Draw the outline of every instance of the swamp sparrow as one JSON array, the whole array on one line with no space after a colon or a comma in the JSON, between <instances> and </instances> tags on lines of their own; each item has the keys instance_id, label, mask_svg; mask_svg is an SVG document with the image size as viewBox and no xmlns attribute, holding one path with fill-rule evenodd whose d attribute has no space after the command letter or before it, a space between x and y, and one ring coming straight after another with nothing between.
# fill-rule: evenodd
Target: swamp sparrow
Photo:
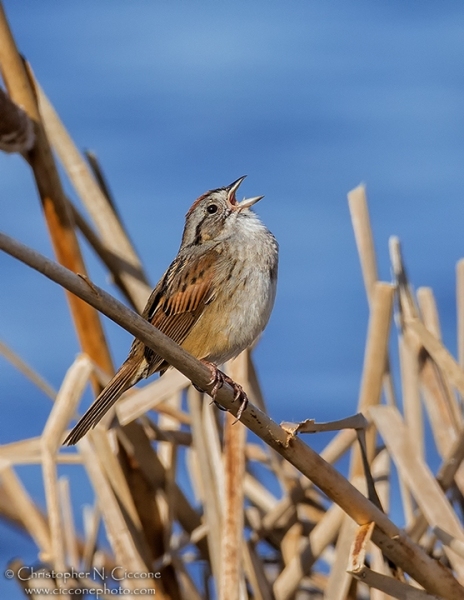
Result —
<instances>
[{"instance_id":1,"label":"swamp sparrow","mask_svg":"<svg viewBox=\"0 0 464 600\"><path fill-rule=\"evenodd\" d=\"M151 294L142 315L154 326L208 366L212 372L213 398L225 380L233 386L236 398L241 400L238 419L246 407L247 397L241 388L215 366L235 357L254 342L268 322L275 298L278 260L278 245L274 237L250 209L262 196L236 201L236 192L244 176L228 186L208 192L197 199L188 211L181 244L178 254ZM104 415L127 389L156 372L162 373L170 366L164 359L137 339L134 339L127 359L64 441L66 445L74 444L99 422Z\"/></svg>"}]
</instances>

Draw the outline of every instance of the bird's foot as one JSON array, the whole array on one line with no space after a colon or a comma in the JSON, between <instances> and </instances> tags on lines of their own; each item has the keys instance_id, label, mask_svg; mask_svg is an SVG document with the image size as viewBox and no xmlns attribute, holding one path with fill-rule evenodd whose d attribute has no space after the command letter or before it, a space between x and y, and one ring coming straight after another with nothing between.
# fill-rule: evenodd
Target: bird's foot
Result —
<instances>
[{"instance_id":1,"label":"bird's foot","mask_svg":"<svg viewBox=\"0 0 464 600\"><path fill-rule=\"evenodd\" d=\"M240 401L240 405L237 413L237 417L235 423L240 420L241 417L248 404L248 398L241 385L238 384L227 375L217 368L217 366L207 361L201 361L207 366L211 373L212 377L208 385L214 385L210 393L214 403L218 408L224 411L227 410L215 400L218 390L226 383L230 385L234 392L233 402Z\"/></svg>"}]
</instances>

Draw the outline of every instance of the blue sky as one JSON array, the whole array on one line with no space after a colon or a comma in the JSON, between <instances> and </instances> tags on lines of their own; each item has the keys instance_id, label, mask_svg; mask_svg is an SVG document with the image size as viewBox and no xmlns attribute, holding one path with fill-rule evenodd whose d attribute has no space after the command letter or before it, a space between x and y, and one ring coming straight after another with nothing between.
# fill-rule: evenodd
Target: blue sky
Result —
<instances>
[{"instance_id":1,"label":"blue sky","mask_svg":"<svg viewBox=\"0 0 464 600\"><path fill-rule=\"evenodd\" d=\"M3 2L19 46L79 147L96 150L120 210L153 284L176 254L187 208L199 194L248 174L241 190L247 195L266 195L256 210L280 242L281 256L278 295L272 319L255 354L271 415L278 420L340 418L355 411L362 364L368 313L346 199L347 192L361 182L366 182L381 277L389 280L388 239L393 233L401 238L412 283L431 286L436 293L446 344L455 351L455 264L463 255L464 130L464 5L459 2L314 2L310 1L160 2L20 2L9 0ZM0 337L57 387L78 350L62 291L11 258L0 255L2 282L0 298ZM21 157L0 155L1 229L48 255L52 255L32 179ZM0 393L4 409L0 430L0 444L41 433L51 403L0 358ZM0 545L0 561L27 552L33 557L33 548L6 529ZM105 320L115 362L123 361L130 342L130 336ZM86 251L91 277L100 285L112 289L96 260ZM40 495L39 477L31 468L27 474L32 492Z\"/></svg>"}]
</instances>

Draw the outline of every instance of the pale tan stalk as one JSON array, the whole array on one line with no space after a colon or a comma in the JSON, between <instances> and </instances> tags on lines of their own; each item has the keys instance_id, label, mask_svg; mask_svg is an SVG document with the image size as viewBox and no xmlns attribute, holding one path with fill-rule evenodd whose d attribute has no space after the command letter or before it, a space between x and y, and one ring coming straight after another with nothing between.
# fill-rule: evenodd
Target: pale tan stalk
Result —
<instances>
[{"instance_id":1,"label":"pale tan stalk","mask_svg":"<svg viewBox=\"0 0 464 600\"><path fill-rule=\"evenodd\" d=\"M417 290L417 296L423 322L426 328L442 343L441 330L437 308L433 292L430 288L422 287ZM448 413L447 417L454 428L458 429L462 416L452 389L446 378L442 378L442 384L444 388L444 397L447 402L446 408Z\"/></svg>"},{"instance_id":2,"label":"pale tan stalk","mask_svg":"<svg viewBox=\"0 0 464 600\"><path fill-rule=\"evenodd\" d=\"M176 370L170 369L163 376L143 387L123 396L116 406L116 413L121 424L124 425L140 417L149 410L155 409L171 397L177 395L190 384L189 380L183 375Z\"/></svg>"},{"instance_id":3,"label":"pale tan stalk","mask_svg":"<svg viewBox=\"0 0 464 600\"><path fill-rule=\"evenodd\" d=\"M117 216L92 174L88 165L81 155L42 89L36 83L36 89L40 111L47 134L77 192L88 210L106 248L119 262L119 268L118 275L122 280L139 312L142 311L151 290L149 286L140 261Z\"/></svg>"},{"instance_id":4,"label":"pale tan stalk","mask_svg":"<svg viewBox=\"0 0 464 600\"><path fill-rule=\"evenodd\" d=\"M25 111L11 100L4 90L0 88L0 150L9 153L26 153L33 147L35 140L34 124Z\"/></svg>"},{"instance_id":5,"label":"pale tan stalk","mask_svg":"<svg viewBox=\"0 0 464 600\"><path fill-rule=\"evenodd\" d=\"M216 581L220 582L221 564L221 542L222 520L222 512L220 508L220 501L218 496L217 475L212 469L209 457L204 426L203 411L202 407L203 395L192 387L188 391L188 400L192 421L193 448L197 456L197 463L199 467L199 472L201 480L201 486L204 496L204 515L208 530L208 534L207 538L209 553L213 575Z\"/></svg>"},{"instance_id":6,"label":"pale tan stalk","mask_svg":"<svg viewBox=\"0 0 464 600\"><path fill-rule=\"evenodd\" d=\"M367 414L370 407L380 403L383 378L388 355L388 347L391 323L394 292L394 288L389 284L379 282L374 285L364 360L363 372L358 403L358 412ZM364 472L358 448L356 447L352 458L351 477L360 477ZM366 449L369 462L373 460L375 449L375 430L372 429L366 432Z\"/></svg>"},{"instance_id":7,"label":"pale tan stalk","mask_svg":"<svg viewBox=\"0 0 464 600\"><path fill-rule=\"evenodd\" d=\"M44 561L50 561L52 554L52 545L49 526L48 522L31 498L14 471L6 461L0 461L0 478L3 485L3 489L7 495L11 504L15 506L16 513L23 523L25 528L40 550L40 558Z\"/></svg>"},{"instance_id":8,"label":"pale tan stalk","mask_svg":"<svg viewBox=\"0 0 464 600\"><path fill-rule=\"evenodd\" d=\"M334 541L339 531L343 521L344 514L338 505L332 505L314 528L307 539L302 541L299 555L294 557L285 567L279 575L274 583L273 589L276 600L287 600L292 598L303 577L309 574L312 566L316 560L320 557L325 548Z\"/></svg>"},{"instance_id":9,"label":"pale tan stalk","mask_svg":"<svg viewBox=\"0 0 464 600\"><path fill-rule=\"evenodd\" d=\"M412 493L422 512L431 526L439 526L445 530L452 531L460 539L464 540L464 531L442 490L428 467L418 455L414 453L409 441L409 434L398 412L394 407L379 406L370 408L370 413L398 469L407 480ZM459 575L460 580L464 582L464 565L452 551L448 551L447 555L454 568Z\"/></svg>"},{"instance_id":10,"label":"pale tan stalk","mask_svg":"<svg viewBox=\"0 0 464 600\"><path fill-rule=\"evenodd\" d=\"M0 340L0 353L16 368L42 391L46 395L52 400L55 400L57 392L43 377L32 368L18 355Z\"/></svg>"},{"instance_id":11,"label":"pale tan stalk","mask_svg":"<svg viewBox=\"0 0 464 600\"><path fill-rule=\"evenodd\" d=\"M243 514L245 463L246 427L240 423L234 424L235 418L231 415L226 413L224 432L224 467L225 501L222 533L221 538L221 577L219 583L219 599L224 600L239 600L241 591L244 587L242 558ZM248 377L248 360L247 353L243 353L234 360L228 363L228 373L233 380L246 388Z\"/></svg>"},{"instance_id":12,"label":"pale tan stalk","mask_svg":"<svg viewBox=\"0 0 464 600\"><path fill-rule=\"evenodd\" d=\"M351 574L347 572L348 564L348 558L353 539L357 530L356 523L350 519L345 517L343 520L336 546L335 560L329 575L325 595L325 600L345 600L350 588L352 580Z\"/></svg>"},{"instance_id":13,"label":"pale tan stalk","mask_svg":"<svg viewBox=\"0 0 464 600\"><path fill-rule=\"evenodd\" d=\"M348 203L359 257L360 261L364 284L369 305L371 305L374 297L374 287L378 280L377 260L376 256L372 230L369 213L366 190L365 186L362 184L357 187L348 193ZM385 368L384 387L387 400L389 404L396 405L395 393L389 365L389 358L387 357Z\"/></svg>"},{"instance_id":14,"label":"pale tan stalk","mask_svg":"<svg viewBox=\"0 0 464 600\"><path fill-rule=\"evenodd\" d=\"M71 501L70 485L68 477L60 477L58 480L58 492L60 503L62 516L65 553L67 558L66 564L77 571L80 567L78 541L77 539Z\"/></svg>"},{"instance_id":15,"label":"pale tan stalk","mask_svg":"<svg viewBox=\"0 0 464 600\"><path fill-rule=\"evenodd\" d=\"M137 534L133 528L129 529L129 524L114 492L108 480L99 458L93 448L91 438L103 434L99 431L94 431L78 443L78 448L83 458L86 469L99 501L99 507L102 515L106 530L115 558L116 565L123 565L128 572L137 573L148 571L148 565L142 557L141 552L146 552L141 536ZM152 579L133 579L129 581L124 579L121 584L129 589L133 587L148 587L154 583Z\"/></svg>"}]
</instances>

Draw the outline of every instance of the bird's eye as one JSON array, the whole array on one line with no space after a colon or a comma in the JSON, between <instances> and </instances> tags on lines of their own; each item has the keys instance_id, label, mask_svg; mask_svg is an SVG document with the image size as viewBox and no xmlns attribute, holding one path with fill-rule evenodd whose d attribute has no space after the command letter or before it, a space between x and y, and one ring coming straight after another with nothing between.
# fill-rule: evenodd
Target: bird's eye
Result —
<instances>
[{"instance_id":1,"label":"bird's eye","mask_svg":"<svg viewBox=\"0 0 464 600\"><path fill-rule=\"evenodd\" d=\"M217 212L218 208L216 204L211 204L207 206L207 211L209 214L213 214Z\"/></svg>"}]
</instances>

